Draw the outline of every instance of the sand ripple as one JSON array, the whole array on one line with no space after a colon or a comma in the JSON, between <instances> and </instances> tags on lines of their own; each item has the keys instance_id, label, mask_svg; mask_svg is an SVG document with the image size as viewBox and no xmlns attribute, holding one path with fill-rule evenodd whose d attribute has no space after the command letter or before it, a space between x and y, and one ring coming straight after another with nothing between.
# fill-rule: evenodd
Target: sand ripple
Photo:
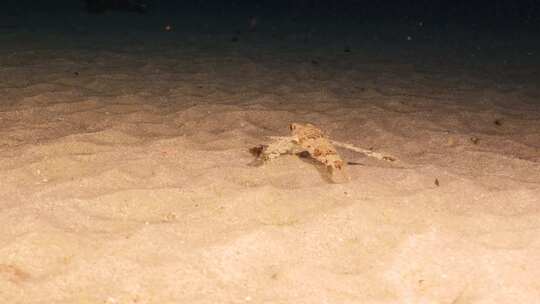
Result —
<instances>
[{"instance_id":1,"label":"sand ripple","mask_svg":"<svg viewBox=\"0 0 540 304\"><path fill-rule=\"evenodd\" d=\"M250 300L256 303L529 303L539 298L540 216L540 127L536 88L511 86L502 89L489 77L463 76L458 70L419 71L414 65L364 62L360 55L346 59L315 54L328 61L316 66L295 51L284 50L282 59L260 52L260 56L245 55L246 50L230 49L221 57L206 49L177 45L166 54L145 55L137 49L79 51L75 50L23 52L2 59L0 95L0 303L237 303ZM295 156L284 156L260 168L247 165L254 159L247 149L267 141L267 136L287 134L290 122L312 122L328 132L335 139L396 156L396 163L381 162L350 151L340 151L346 160L359 164L350 167L351 183L330 184L323 167Z\"/></svg>"}]
</instances>

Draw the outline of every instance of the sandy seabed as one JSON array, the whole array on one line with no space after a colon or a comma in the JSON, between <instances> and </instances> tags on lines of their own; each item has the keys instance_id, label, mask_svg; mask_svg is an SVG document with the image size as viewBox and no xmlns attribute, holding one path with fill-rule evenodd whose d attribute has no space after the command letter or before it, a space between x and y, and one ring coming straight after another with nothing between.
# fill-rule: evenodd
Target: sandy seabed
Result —
<instances>
[{"instance_id":1,"label":"sandy seabed","mask_svg":"<svg viewBox=\"0 0 540 304\"><path fill-rule=\"evenodd\" d=\"M157 44L140 41L79 45L66 37L3 32L0 60L0 303L536 303L540 298L540 101L538 66L524 64L461 66L451 61L458 52L436 50L438 57L421 48L403 55L362 50L359 46L287 47L296 37L277 37L272 49L248 35L233 43L229 36L168 38ZM333 139L392 155L397 162L384 162L340 148L343 159L360 164L348 167L351 181L339 184L331 183L322 168L310 160L287 155L261 167L253 167L249 148L268 141L269 136L286 135L291 122L312 123L326 131Z\"/></svg>"}]
</instances>

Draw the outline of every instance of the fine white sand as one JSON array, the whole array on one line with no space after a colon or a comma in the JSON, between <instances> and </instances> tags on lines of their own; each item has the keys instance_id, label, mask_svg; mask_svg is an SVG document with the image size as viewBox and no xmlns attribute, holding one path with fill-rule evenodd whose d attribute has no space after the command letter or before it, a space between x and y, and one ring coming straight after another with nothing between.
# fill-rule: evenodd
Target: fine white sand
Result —
<instances>
[{"instance_id":1,"label":"fine white sand","mask_svg":"<svg viewBox=\"0 0 540 304\"><path fill-rule=\"evenodd\" d=\"M535 303L540 297L540 118L539 66L494 53L490 62L479 49L430 47L402 39L403 48L381 40L376 46L352 41L330 44L292 34L241 33L237 43L228 35L191 35L174 32L151 35L91 34L82 29L63 35L43 31L2 29L0 72L0 303ZM396 156L394 164L369 158L352 151L338 149L345 160L361 164L348 167L350 183L331 184L322 168L308 159L285 155L260 168L247 165L254 159L248 148L268 142L268 136L288 135L288 123L311 123L326 131L332 139Z\"/></svg>"}]
</instances>

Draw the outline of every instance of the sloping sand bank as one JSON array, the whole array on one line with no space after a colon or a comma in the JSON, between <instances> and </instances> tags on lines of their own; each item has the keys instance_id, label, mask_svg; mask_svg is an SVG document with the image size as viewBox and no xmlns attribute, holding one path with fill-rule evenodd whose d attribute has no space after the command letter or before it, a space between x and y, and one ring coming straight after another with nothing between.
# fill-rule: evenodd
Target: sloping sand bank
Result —
<instances>
[{"instance_id":1,"label":"sloping sand bank","mask_svg":"<svg viewBox=\"0 0 540 304\"><path fill-rule=\"evenodd\" d=\"M378 56L355 48L347 54L338 46L316 50L286 48L288 36L272 50L257 45L256 41L194 38L164 42L159 47L133 43L91 48L75 45L34 47L25 32L3 44L0 71L0 303L532 303L540 299L540 116L537 68L506 65L502 81L498 66L471 69L429 61L421 67L410 59L423 57ZM351 151L339 149L345 160L360 164L349 167L350 183L332 184L318 164L295 156L284 156L261 168L247 165L254 159L247 149L268 141L268 136L287 135L290 122L314 123L336 140L396 156L396 163L382 162Z\"/></svg>"}]
</instances>

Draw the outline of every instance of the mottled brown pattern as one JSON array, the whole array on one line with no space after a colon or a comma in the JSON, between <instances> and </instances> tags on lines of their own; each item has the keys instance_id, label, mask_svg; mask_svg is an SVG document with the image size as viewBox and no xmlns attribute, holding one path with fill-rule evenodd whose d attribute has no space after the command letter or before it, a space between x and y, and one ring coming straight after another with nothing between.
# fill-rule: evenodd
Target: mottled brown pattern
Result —
<instances>
[{"instance_id":1,"label":"mottled brown pattern","mask_svg":"<svg viewBox=\"0 0 540 304\"><path fill-rule=\"evenodd\" d=\"M274 138L273 142L266 146L259 146L259 149L253 148L249 151L257 151L256 155L260 161L268 161L278 157L283 154L298 154L307 153L315 160L325 165L330 175L330 179L335 182L344 182L349 180L348 174L345 171L345 163L338 154L336 150L329 139L322 130L311 124L306 124L292 123L289 127L291 133L291 137L282 137Z\"/></svg>"},{"instance_id":2,"label":"mottled brown pattern","mask_svg":"<svg viewBox=\"0 0 540 304\"><path fill-rule=\"evenodd\" d=\"M29 279L30 279L30 274L29 274L23 270L18 267L13 265L1 264L0 265L0 277L6 277L10 282L15 283L20 283Z\"/></svg>"}]
</instances>

